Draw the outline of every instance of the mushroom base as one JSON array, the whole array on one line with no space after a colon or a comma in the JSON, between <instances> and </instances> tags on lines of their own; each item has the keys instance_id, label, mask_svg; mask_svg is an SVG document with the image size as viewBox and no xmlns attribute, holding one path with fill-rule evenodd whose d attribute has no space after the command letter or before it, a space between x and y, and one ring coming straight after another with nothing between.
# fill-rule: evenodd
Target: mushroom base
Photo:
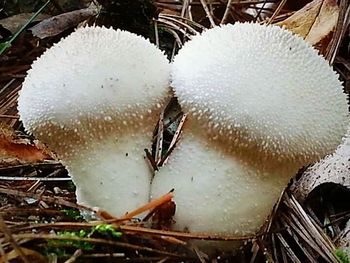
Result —
<instances>
[{"instance_id":1,"label":"mushroom base","mask_svg":"<svg viewBox=\"0 0 350 263\"><path fill-rule=\"evenodd\" d=\"M194 232L206 232L234 236L248 236L257 233L266 220L278 198L290 179L295 173L297 169L290 167L277 167L273 170L254 166L240 159L231 153L225 151L225 145L221 145L217 142L211 142L198 128L186 126L183 132L183 137L170 157L167 164L158 171L153 179L151 192L152 198L156 198L174 188L174 200L176 204L176 212L174 218L176 222L173 226L175 230Z\"/></svg>"},{"instance_id":2,"label":"mushroom base","mask_svg":"<svg viewBox=\"0 0 350 263\"><path fill-rule=\"evenodd\" d=\"M88 150L80 149L79 154L75 154L74 159L67 160L63 160L77 188L76 193L78 203L85 205L102 208L116 216L120 216L137 208L143 205L149 201L150 183L153 172L150 167L144 153L144 148L151 147L152 132L141 129L137 133L125 135L117 138L113 137L108 137L98 141L89 146Z\"/></svg>"}]
</instances>

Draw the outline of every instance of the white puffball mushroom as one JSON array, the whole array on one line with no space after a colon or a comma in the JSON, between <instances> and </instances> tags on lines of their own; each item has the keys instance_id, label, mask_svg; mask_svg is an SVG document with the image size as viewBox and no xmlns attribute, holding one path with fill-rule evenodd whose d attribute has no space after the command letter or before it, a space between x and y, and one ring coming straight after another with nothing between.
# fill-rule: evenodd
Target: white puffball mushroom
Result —
<instances>
[{"instance_id":1,"label":"white puffball mushroom","mask_svg":"<svg viewBox=\"0 0 350 263\"><path fill-rule=\"evenodd\" d=\"M150 183L152 173L143 150L151 146L152 133L162 107L169 96L169 80L170 68L167 58L158 48L147 40L130 32L99 27L85 27L79 29L49 49L33 63L23 84L18 101L19 114L26 130L48 145L50 149L57 153L62 162L67 168L77 188L77 199L79 203L103 208L116 215L121 215L142 205L149 201Z\"/></svg>"},{"instance_id":2,"label":"white puffball mushroom","mask_svg":"<svg viewBox=\"0 0 350 263\"><path fill-rule=\"evenodd\" d=\"M184 126L182 138L165 165L156 174L152 184L152 197L156 198L174 187L174 200L176 204L174 229L200 232L211 232L238 236L255 234L264 223L278 198L290 179L297 171L300 166L318 159L330 152L339 144L348 124L347 96L343 93L341 84L337 75L323 58L301 38L279 27L248 23L236 25L226 25L208 30L186 43L174 60L172 67L172 85L181 107L188 116L188 123Z\"/></svg>"},{"instance_id":3,"label":"white puffball mushroom","mask_svg":"<svg viewBox=\"0 0 350 263\"><path fill-rule=\"evenodd\" d=\"M234 25L226 25L209 30L185 44L175 59L172 70L172 84L181 106L187 112L215 137L221 138L232 146L232 150L241 153L246 151L249 156L254 151L259 158L263 157L271 161L289 161L300 166L317 160L334 150L345 133L348 122L348 110L347 99L337 75L322 56L301 38L280 27L246 23L238 23Z\"/></svg>"}]
</instances>

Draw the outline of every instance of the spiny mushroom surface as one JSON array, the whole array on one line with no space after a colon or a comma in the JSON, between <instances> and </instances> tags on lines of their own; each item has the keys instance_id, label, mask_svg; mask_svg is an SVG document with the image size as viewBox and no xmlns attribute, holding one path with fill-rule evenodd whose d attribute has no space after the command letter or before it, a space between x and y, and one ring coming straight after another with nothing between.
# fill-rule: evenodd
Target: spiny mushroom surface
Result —
<instances>
[{"instance_id":1,"label":"spiny mushroom surface","mask_svg":"<svg viewBox=\"0 0 350 263\"><path fill-rule=\"evenodd\" d=\"M249 155L256 152L258 156L273 160L289 161L302 165L308 162L313 162L333 151L340 141L341 135L345 134L348 119L346 98L337 75L330 67L325 59L321 56L301 38L288 31L275 26L269 26L250 23L238 23L234 25L226 25L209 30L185 44L174 60L172 72L172 84L181 107L204 126L213 136L228 142L238 153L245 152Z\"/></svg>"},{"instance_id":2,"label":"spiny mushroom surface","mask_svg":"<svg viewBox=\"0 0 350 263\"><path fill-rule=\"evenodd\" d=\"M147 202L149 198L151 172L143 150L151 145L152 133L162 106L169 95L169 77L170 67L166 56L146 39L129 32L98 27L85 27L79 29L49 49L33 63L24 82L18 101L18 109L25 128L57 153L59 157L67 168L77 187L77 198L79 203L101 207L119 216Z\"/></svg>"},{"instance_id":3,"label":"spiny mushroom surface","mask_svg":"<svg viewBox=\"0 0 350 263\"><path fill-rule=\"evenodd\" d=\"M348 124L347 96L342 92L342 87L337 75L322 57L310 46L299 37L279 27L254 24L237 24L213 28L187 42L175 58L172 68L172 85L181 106L188 115L188 123L184 126L182 138L170 157L167 164L157 172L152 183L152 196L155 198L174 188L176 208L174 229L229 234L237 236L255 234L264 223L285 186L300 166L317 159L330 152L339 144Z\"/></svg>"}]
</instances>

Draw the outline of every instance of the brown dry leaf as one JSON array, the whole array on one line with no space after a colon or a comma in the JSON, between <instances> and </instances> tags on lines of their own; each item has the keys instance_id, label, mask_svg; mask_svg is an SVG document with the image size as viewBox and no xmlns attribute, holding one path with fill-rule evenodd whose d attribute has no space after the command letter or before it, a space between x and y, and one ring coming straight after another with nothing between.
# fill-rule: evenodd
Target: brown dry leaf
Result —
<instances>
[{"instance_id":1,"label":"brown dry leaf","mask_svg":"<svg viewBox=\"0 0 350 263\"><path fill-rule=\"evenodd\" d=\"M25 257L26 256L30 262L41 263L45 263L47 262L44 257L44 256L37 252L33 250L22 247L20 247L21 250ZM9 261L17 259L22 259L16 250L13 250L6 254L6 258L8 262ZM0 258L0 263L6 262L5 260Z\"/></svg>"},{"instance_id":2,"label":"brown dry leaf","mask_svg":"<svg viewBox=\"0 0 350 263\"><path fill-rule=\"evenodd\" d=\"M181 10L177 10L164 7L160 7L158 8L159 12L159 13L164 14L175 15L180 16L181 14Z\"/></svg>"},{"instance_id":3,"label":"brown dry leaf","mask_svg":"<svg viewBox=\"0 0 350 263\"><path fill-rule=\"evenodd\" d=\"M79 10L72 11L55 16L42 21L38 24L31 28L30 29L33 35L42 39L47 37L51 37L57 35L70 28L74 28L80 23L94 16L99 12L96 6L91 6L91 7Z\"/></svg>"},{"instance_id":4,"label":"brown dry leaf","mask_svg":"<svg viewBox=\"0 0 350 263\"><path fill-rule=\"evenodd\" d=\"M22 13L20 14L14 15L10 17L5 18L0 20L0 24L5 28L11 32L13 34L17 32L23 25L27 23L30 18L35 14L33 13ZM51 16L44 14L40 14L34 19L33 23L34 22L40 21L49 17Z\"/></svg>"},{"instance_id":5,"label":"brown dry leaf","mask_svg":"<svg viewBox=\"0 0 350 263\"><path fill-rule=\"evenodd\" d=\"M322 41L322 45L326 45L323 40L327 38L329 39L329 35L331 34L335 27L338 19L339 13L339 8L336 0L315 0L310 3L285 20L276 24L282 26L299 35L303 37L309 43L314 46Z\"/></svg>"},{"instance_id":6,"label":"brown dry leaf","mask_svg":"<svg viewBox=\"0 0 350 263\"><path fill-rule=\"evenodd\" d=\"M30 143L29 140L23 139L15 139L12 132L9 128L4 127L0 127L0 157L4 158L11 157L17 157L20 161L31 162L43 161L45 159L52 159L48 153L45 153L45 150L38 148L37 146Z\"/></svg>"},{"instance_id":7,"label":"brown dry leaf","mask_svg":"<svg viewBox=\"0 0 350 263\"><path fill-rule=\"evenodd\" d=\"M152 218L152 222L156 224L158 228L165 229L170 229L171 226L174 222L173 218L175 214L176 209L176 205L174 201L171 200L167 202L162 204L158 207L154 209L154 214Z\"/></svg>"}]
</instances>

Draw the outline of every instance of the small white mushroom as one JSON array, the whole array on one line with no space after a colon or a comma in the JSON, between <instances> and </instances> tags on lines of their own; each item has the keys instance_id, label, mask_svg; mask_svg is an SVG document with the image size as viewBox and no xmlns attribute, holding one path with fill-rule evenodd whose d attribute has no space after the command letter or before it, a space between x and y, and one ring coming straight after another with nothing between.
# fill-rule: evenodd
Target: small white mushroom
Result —
<instances>
[{"instance_id":1,"label":"small white mushroom","mask_svg":"<svg viewBox=\"0 0 350 263\"><path fill-rule=\"evenodd\" d=\"M144 148L150 147L153 130L162 106L169 95L169 78L170 66L164 54L146 39L125 31L96 27L86 27L79 29L49 49L33 63L24 82L18 101L18 109L25 128L57 153L62 162L67 168L77 187L77 198L79 203L103 208L117 215L121 215L149 201L150 182L152 173L144 154Z\"/></svg>"},{"instance_id":2,"label":"small white mushroom","mask_svg":"<svg viewBox=\"0 0 350 263\"><path fill-rule=\"evenodd\" d=\"M174 229L237 235L247 235L256 233L263 224L288 181L302 165L317 160L334 149L339 143L348 123L347 100L337 75L322 57L301 38L279 27L244 23L213 28L187 42L175 58L172 69L172 85L181 106L189 119L183 130L183 137L169 159L167 164L156 174L152 184L152 197L158 197L174 187L176 209Z\"/></svg>"}]
</instances>

